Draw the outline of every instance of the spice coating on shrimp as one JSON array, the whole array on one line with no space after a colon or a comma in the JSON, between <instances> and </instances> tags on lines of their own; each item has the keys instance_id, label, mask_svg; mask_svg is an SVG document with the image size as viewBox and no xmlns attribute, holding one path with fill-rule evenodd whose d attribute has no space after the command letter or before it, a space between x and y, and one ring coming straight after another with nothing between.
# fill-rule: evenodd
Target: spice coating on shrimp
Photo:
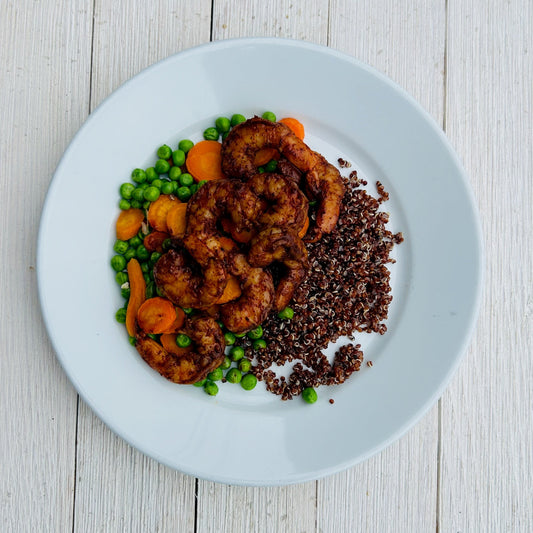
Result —
<instances>
[{"instance_id":1,"label":"spice coating on shrimp","mask_svg":"<svg viewBox=\"0 0 533 533\"><path fill-rule=\"evenodd\" d=\"M139 330L136 336L136 349L147 364L167 379L175 383L186 384L194 383L205 378L207 374L222 364L224 357L225 342L222 330L214 319L209 317L195 317L189 321L185 332L192 340L193 350L180 356L170 353L157 342L149 337L143 331Z\"/></svg>"}]
</instances>

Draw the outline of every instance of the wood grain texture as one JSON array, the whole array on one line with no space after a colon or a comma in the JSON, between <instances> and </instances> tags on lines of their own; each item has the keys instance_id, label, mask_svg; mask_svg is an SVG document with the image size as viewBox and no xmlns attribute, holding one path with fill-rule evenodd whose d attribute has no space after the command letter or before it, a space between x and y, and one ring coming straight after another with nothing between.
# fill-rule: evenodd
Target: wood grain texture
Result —
<instances>
[{"instance_id":1,"label":"wood grain texture","mask_svg":"<svg viewBox=\"0 0 533 533\"><path fill-rule=\"evenodd\" d=\"M531 2L483 2L449 0L448 47L447 133L463 160L478 202L485 240L486 276L484 299L474 340L459 373L442 399L442 479L439 523L441 531L473 531L504 532L531 531L533 524L533 368L531 357L533 350L533 231L532 143L533 81L533 11Z\"/></svg>"},{"instance_id":2,"label":"wood grain texture","mask_svg":"<svg viewBox=\"0 0 533 533\"><path fill-rule=\"evenodd\" d=\"M75 445L76 395L59 365L49 343L40 313L36 280L36 241L42 203L53 172L63 151L87 114L89 93L91 1L56 1L45 4L28 1L0 2L0 187L2 202L0 213L0 284L2 291L0 304L0 531L59 531L70 528L72 517L72 500Z\"/></svg>"},{"instance_id":3,"label":"wood grain texture","mask_svg":"<svg viewBox=\"0 0 533 533\"><path fill-rule=\"evenodd\" d=\"M78 431L77 476L75 499L75 531L192 531L194 527L195 507L195 479L171 470L146 457L112 434L108 428L97 419L90 409L80 400ZM121 84L147 66L176 52L209 40L211 4L209 0L195 1L146 3L133 1L115 2L95 2L91 110Z\"/></svg>"},{"instance_id":4,"label":"wood grain texture","mask_svg":"<svg viewBox=\"0 0 533 533\"><path fill-rule=\"evenodd\" d=\"M377 456L349 470L318 482L318 530L322 532L364 531L373 532L418 531L423 532L435 530L437 495L438 410L435 406L407 435ZM389 0L373 2L352 2L341 0L331 2L330 46L348 53L383 72L414 96L439 124L443 124L444 90L445 4L441 0L421 3L400 3Z\"/></svg>"}]
</instances>

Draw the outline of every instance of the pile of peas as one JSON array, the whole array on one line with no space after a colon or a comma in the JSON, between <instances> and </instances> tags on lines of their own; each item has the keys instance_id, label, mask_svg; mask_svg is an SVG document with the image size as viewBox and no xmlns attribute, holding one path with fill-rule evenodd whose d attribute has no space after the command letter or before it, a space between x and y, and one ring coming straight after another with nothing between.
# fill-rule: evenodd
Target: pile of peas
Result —
<instances>
[{"instance_id":1,"label":"pile of peas","mask_svg":"<svg viewBox=\"0 0 533 533\"><path fill-rule=\"evenodd\" d=\"M119 207L122 211L132 208L148 210L151 203L156 201L161 194L174 194L183 202L187 202L205 182L194 183L193 177L184 171L187 154L194 145L190 139L184 139L179 142L176 151L165 144L156 149L157 159L154 166L144 169L137 168L132 171L131 178L132 182L123 183L119 189L120 196ZM230 383L240 383L243 390L253 390L257 384L257 378L250 372L252 364L250 359L245 358L245 349L235 343L246 335L252 342L253 351L266 348L267 344L263 338L263 328L258 326L247 333L237 335L229 331L219 322L224 334L226 346L230 347L223 363L203 380L193 385L197 387L202 387L206 393L213 396L218 393L219 388L216 382L223 380ZM120 323L125 323L130 292L128 275L126 269L129 260L135 258L140 262L146 284L146 300L155 296L163 296L154 282L153 267L162 254L158 252L149 252L143 244L145 238L150 232L150 228L146 227L128 241L116 240L113 247L115 254L111 260L111 266L116 273L115 278L125 302L123 306L116 311L115 318ZM242 114L235 114L230 118L220 117L215 120L215 125L204 130L203 135L204 140L224 140L232 128L247 120ZM308 403L314 403L317 398L316 391L310 387L303 390L302 397ZM182 348L190 345L192 341L186 334L178 334L175 343ZM277 160L272 160L258 169L259 173L276 171ZM293 318L294 312L291 307L287 307L278 314L279 318L289 320ZM261 118L275 122L277 116L272 112L266 111ZM168 250L170 243L170 238L163 242L163 250ZM182 308L187 316L194 314L194 309ZM135 338L130 336L128 341L135 346ZM151 334L149 336L157 341L159 336Z\"/></svg>"}]
</instances>

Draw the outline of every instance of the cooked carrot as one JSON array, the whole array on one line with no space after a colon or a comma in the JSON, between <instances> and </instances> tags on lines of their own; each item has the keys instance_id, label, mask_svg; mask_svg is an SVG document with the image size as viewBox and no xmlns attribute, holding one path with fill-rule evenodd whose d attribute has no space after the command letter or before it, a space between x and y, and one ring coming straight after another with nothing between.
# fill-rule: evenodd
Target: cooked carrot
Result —
<instances>
[{"instance_id":1,"label":"cooked carrot","mask_svg":"<svg viewBox=\"0 0 533 533\"><path fill-rule=\"evenodd\" d=\"M184 312L181 308L177 307L175 309L176 314L176 318L169 328L168 328L162 333L175 333L182 328L185 321L186 316Z\"/></svg>"},{"instance_id":2,"label":"cooked carrot","mask_svg":"<svg viewBox=\"0 0 533 533\"><path fill-rule=\"evenodd\" d=\"M306 234L309 228L310 221L308 216L306 214L306 218L304 224L304 225L300 231L299 230L298 236L301 238L303 238Z\"/></svg>"},{"instance_id":3,"label":"cooked carrot","mask_svg":"<svg viewBox=\"0 0 533 533\"><path fill-rule=\"evenodd\" d=\"M133 208L124 210L120 213L116 223L116 233L117 239L124 240L128 240L136 235L141 228L144 217L144 213L141 209Z\"/></svg>"},{"instance_id":4,"label":"cooked carrot","mask_svg":"<svg viewBox=\"0 0 533 533\"><path fill-rule=\"evenodd\" d=\"M293 131L296 136L302 140L304 139L305 133L304 127L302 123L294 118L288 117L282 119L279 121L289 127Z\"/></svg>"},{"instance_id":5,"label":"cooked carrot","mask_svg":"<svg viewBox=\"0 0 533 533\"><path fill-rule=\"evenodd\" d=\"M232 239L228 237L223 236L219 238L219 241L223 249L227 252L229 252L237 249L237 245Z\"/></svg>"},{"instance_id":6,"label":"cooked carrot","mask_svg":"<svg viewBox=\"0 0 533 533\"><path fill-rule=\"evenodd\" d=\"M158 231L154 231L144 237L144 241L143 243L146 248L150 253L156 251L161 253L163 250L162 245L164 241L170 237L169 233Z\"/></svg>"},{"instance_id":7,"label":"cooked carrot","mask_svg":"<svg viewBox=\"0 0 533 533\"><path fill-rule=\"evenodd\" d=\"M145 300L139 308L137 314L137 321L140 328L145 332L151 334L159 334L164 332L169 329L176 319L176 312L173 304L167 299L160 297L156 297Z\"/></svg>"},{"instance_id":8,"label":"cooked carrot","mask_svg":"<svg viewBox=\"0 0 533 533\"><path fill-rule=\"evenodd\" d=\"M187 203L179 203L175 205L168 211L166 221L167 229L171 236L176 237L183 236L185 232L186 228L186 219Z\"/></svg>"},{"instance_id":9,"label":"cooked carrot","mask_svg":"<svg viewBox=\"0 0 533 533\"><path fill-rule=\"evenodd\" d=\"M216 303L219 304L223 304L236 299L240 297L242 293L240 285L236 277L230 276L227 283L223 293Z\"/></svg>"},{"instance_id":10,"label":"cooked carrot","mask_svg":"<svg viewBox=\"0 0 533 533\"><path fill-rule=\"evenodd\" d=\"M150 205L148 212L148 222L153 229L163 232L168 232L166 219L169 211L173 207L181 203L179 199L171 195L160 195L158 199Z\"/></svg>"},{"instance_id":11,"label":"cooked carrot","mask_svg":"<svg viewBox=\"0 0 533 533\"><path fill-rule=\"evenodd\" d=\"M175 333L169 334L164 333L160 337L160 341L163 347L166 351L175 355L179 357L185 354L190 352L194 349L192 344L186 347L179 347L176 343L176 339L177 335Z\"/></svg>"},{"instance_id":12,"label":"cooked carrot","mask_svg":"<svg viewBox=\"0 0 533 533\"><path fill-rule=\"evenodd\" d=\"M280 152L275 148L264 148L256 152L254 159L254 166L261 166L267 164L270 160L274 159L278 160L280 156Z\"/></svg>"},{"instance_id":13,"label":"cooked carrot","mask_svg":"<svg viewBox=\"0 0 533 533\"><path fill-rule=\"evenodd\" d=\"M234 223L228 219L222 219L221 223L223 230L230 234L233 240L239 243L247 243L251 240L254 235L252 231L244 230L237 230Z\"/></svg>"},{"instance_id":14,"label":"cooked carrot","mask_svg":"<svg viewBox=\"0 0 533 533\"><path fill-rule=\"evenodd\" d=\"M126 318L126 327L130 336L134 336L136 331L136 319L138 310L144 301L145 299L146 284L141 267L137 259L133 258L127 263L127 269L129 280L130 296L127 309Z\"/></svg>"},{"instance_id":15,"label":"cooked carrot","mask_svg":"<svg viewBox=\"0 0 533 533\"><path fill-rule=\"evenodd\" d=\"M196 181L223 179L225 177L222 171L221 164L221 142L205 140L198 143L188 152L186 162L187 169Z\"/></svg>"}]
</instances>

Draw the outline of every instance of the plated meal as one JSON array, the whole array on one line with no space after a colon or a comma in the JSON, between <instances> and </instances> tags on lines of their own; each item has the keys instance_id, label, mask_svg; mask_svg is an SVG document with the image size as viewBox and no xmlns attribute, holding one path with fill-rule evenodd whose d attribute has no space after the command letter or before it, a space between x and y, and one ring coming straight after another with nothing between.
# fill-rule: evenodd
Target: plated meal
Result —
<instances>
[{"instance_id":1,"label":"plated meal","mask_svg":"<svg viewBox=\"0 0 533 533\"><path fill-rule=\"evenodd\" d=\"M215 396L221 383L238 383L247 391L263 380L268 390L287 400L300 395L308 404L317 401L316 387L343 383L363 363L363 351L353 335L362 332L384 334L391 296L389 265L393 246L403 241L401 233L392 234L386 227L389 215L380 208L389 195L377 181L377 199L360 187L367 185L343 158L332 163L305 143L305 126L293 117L278 119L269 111L249 119L237 113L230 118L219 117L196 144L185 138L173 149L167 145L159 146L153 167L132 170L131 181L120 185L119 213L111 263L125 303L116 313L116 320L125 324L131 343L146 363L165 378L177 384L192 384ZM330 344L345 338L345 343L338 348L331 362L322 351Z\"/></svg>"}]
</instances>

